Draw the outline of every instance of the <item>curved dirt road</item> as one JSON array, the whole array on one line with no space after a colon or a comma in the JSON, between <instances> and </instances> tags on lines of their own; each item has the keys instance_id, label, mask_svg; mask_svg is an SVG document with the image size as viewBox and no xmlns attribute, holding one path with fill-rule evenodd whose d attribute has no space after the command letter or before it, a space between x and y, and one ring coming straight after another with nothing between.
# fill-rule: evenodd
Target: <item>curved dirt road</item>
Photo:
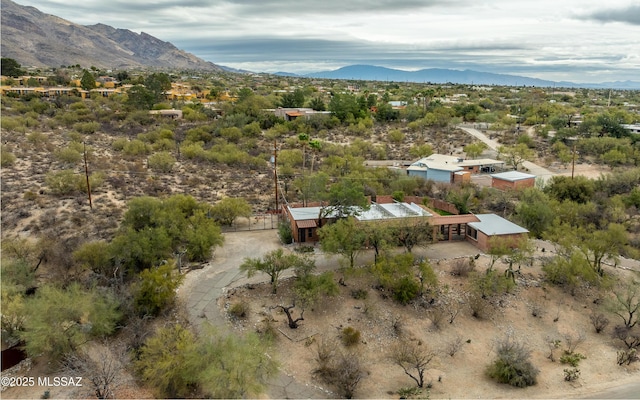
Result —
<instances>
[{"instance_id":1,"label":"curved dirt road","mask_svg":"<svg viewBox=\"0 0 640 400\"><path fill-rule=\"evenodd\" d=\"M483 142L492 150L496 152L499 146L502 146L498 142L488 137L483 133L476 129L470 126L464 125L458 125L457 127L467 133L473 136L479 140ZM554 174L554 173L545 168L533 163L529 161L524 161L523 166L532 174L544 180L545 182L551 178Z\"/></svg>"},{"instance_id":2,"label":"curved dirt road","mask_svg":"<svg viewBox=\"0 0 640 400\"><path fill-rule=\"evenodd\" d=\"M205 268L191 272L187 275L184 283L179 290L179 297L186 301L190 321L199 329L206 321L222 331L230 331L227 319L220 311L217 301L225 293L228 288L252 282L262 282L266 279L264 274L259 274L248 280L244 273L240 272L239 267L245 257L260 257L270 251L281 247L276 230L263 230L225 233L225 241L224 246L215 250L213 259ZM299 383L290 375L282 370L269 384L266 391L269 398L326 398L327 394L316 388Z\"/></svg>"}]
</instances>

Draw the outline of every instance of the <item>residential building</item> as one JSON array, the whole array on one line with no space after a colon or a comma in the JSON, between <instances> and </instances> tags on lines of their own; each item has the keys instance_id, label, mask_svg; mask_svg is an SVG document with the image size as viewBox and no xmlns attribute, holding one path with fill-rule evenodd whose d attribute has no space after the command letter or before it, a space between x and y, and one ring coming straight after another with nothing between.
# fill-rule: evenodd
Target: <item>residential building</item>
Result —
<instances>
[{"instance_id":1,"label":"residential building","mask_svg":"<svg viewBox=\"0 0 640 400\"><path fill-rule=\"evenodd\" d=\"M517 171L508 171L506 172L492 174L492 187L503 190L516 190L528 187L532 187L535 186L535 175L525 173Z\"/></svg>"},{"instance_id":2,"label":"residential building","mask_svg":"<svg viewBox=\"0 0 640 400\"><path fill-rule=\"evenodd\" d=\"M493 172L504 167L504 162L492 159L479 159L467 160L453 156L438 154L432 154L413 163L407 169L407 175L412 176L416 176L440 182L452 183L456 181L455 174L464 171L469 172L473 174L485 172ZM464 182L464 178L458 178Z\"/></svg>"}]
</instances>

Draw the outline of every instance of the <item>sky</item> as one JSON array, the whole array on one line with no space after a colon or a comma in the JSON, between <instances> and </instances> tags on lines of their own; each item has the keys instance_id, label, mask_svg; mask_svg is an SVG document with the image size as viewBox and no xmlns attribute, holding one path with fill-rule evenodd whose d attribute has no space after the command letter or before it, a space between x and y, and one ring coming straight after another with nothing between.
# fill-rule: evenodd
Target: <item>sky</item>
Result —
<instances>
[{"instance_id":1,"label":"sky","mask_svg":"<svg viewBox=\"0 0 640 400\"><path fill-rule=\"evenodd\" d=\"M469 69L486 72L513 74L550 80L589 83L631 80L640 81L640 0L439 0L80 0L16 0L18 4L36 7L41 11L84 25L102 23L118 28L147 33L216 64L257 72L281 72L304 73L331 70L354 64L367 64L407 70L434 68Z\"/></svg>"}]
</instances>

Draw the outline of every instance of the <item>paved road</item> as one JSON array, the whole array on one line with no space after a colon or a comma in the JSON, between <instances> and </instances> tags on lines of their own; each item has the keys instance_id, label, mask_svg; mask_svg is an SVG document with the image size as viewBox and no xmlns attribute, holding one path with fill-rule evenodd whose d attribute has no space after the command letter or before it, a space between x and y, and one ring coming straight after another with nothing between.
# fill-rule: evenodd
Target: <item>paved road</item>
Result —
<instances>
[{"instance_id":1,"label":"paved road","mask_svg":"<svg viewBox=\"0 0 640 400\"><path fill-rule=\"evenodd\" d=\"M640 383L634 383L628 384L613 388L594 394L583 397L581 398L588 399L640 399ZM640 375L638 378L639 382L640 380Z\"/></svg>"},{"instance_id":2,"label":"paved road","mask_svg":"<svg viewBox=\"0 0 640 400\"><path fill-rule=\"evenodd\" d=\"M263 231L233 232L224 234L225 243L222 248L216 249L213 260L204 269L190 272L185 283L180 289L179 296L186 300L191 322L199 329L205 322L209 322L220 330L230 332L228 321L221 313L216 301L230 288L253 282L260 282L265 280L265 275L259 274L250 279L246 278L245 274L240 272L238 267L243 261L245 257L260 257L270 251L280 247L276 230L265 230ZM269 384L266 391L269 398L285 399L290 398L298 399L305 398L326 398L327 394L316 388L299 383L291 376L284 372L280 372Z\"/></svg>"},{"instance_id":3,"label":"paved road","mask_svg":"<svg viewBox=\"0 0 640 400\"><path fill-rule=\"evenodd\" d=\"M488 137L483 133L476 129L472 127L464 125L459 125L458 128L473 136L479 140L483 142L493 151L497 153L498 146L502 146L498 142ZM522 165L532 174L544 180L545 182L551 178L554 174L554 173L545 168L531 162L525 161Z\"/></svg>"}]
</instances>

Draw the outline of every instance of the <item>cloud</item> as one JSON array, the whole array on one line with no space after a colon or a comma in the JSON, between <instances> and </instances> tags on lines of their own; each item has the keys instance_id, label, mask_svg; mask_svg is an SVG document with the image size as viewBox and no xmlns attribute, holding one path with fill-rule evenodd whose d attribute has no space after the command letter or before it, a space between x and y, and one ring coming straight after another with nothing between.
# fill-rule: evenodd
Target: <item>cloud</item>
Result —
<instances>
[{"instance_id":1,"label":"cloud","mask_svg":"<svg viewBox=\"0 0 640 400\"><path fill-rule=\"evenodd\" d=\"M609 9L597 11L583 17L584 18L599 21L604 23L619 22L640 26L640 5L631 5L627 7L615 9Z\"/></svg>"}]
</instances>

